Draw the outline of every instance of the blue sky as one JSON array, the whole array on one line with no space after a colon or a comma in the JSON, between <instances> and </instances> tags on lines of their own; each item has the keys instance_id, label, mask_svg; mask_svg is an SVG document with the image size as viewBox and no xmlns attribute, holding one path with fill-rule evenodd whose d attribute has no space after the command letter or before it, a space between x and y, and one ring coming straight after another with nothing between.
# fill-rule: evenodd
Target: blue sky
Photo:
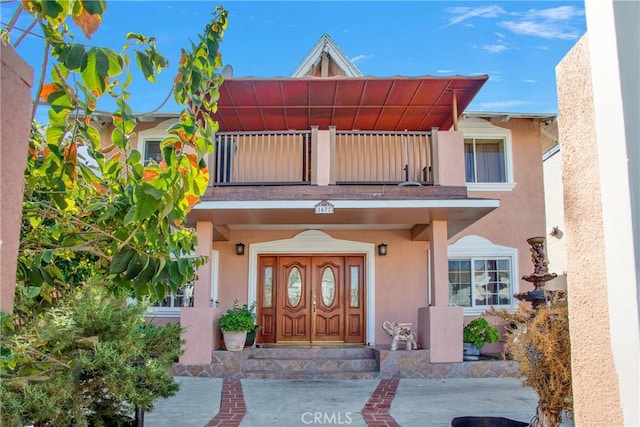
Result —
<instances>
[{"instance_id":1,"label":"blue sky","mask_svg":"<svg viewBox=\"0 0 640 427\"><path fill-rule=\"evenodd\" d=\"M155 84L146 83L137 75L131 101L134 111L141 113L153 110L164 100L170 89L181 47L186 47L206 25L216 5L223 5L229 12L229 26L221 46L223 62L232 65L235 77L255 76L260 77L289 76L323 33L327 33L364 74L369 76L422 75L439 76L489 74L489 80L467 110L474 111L541 113L557 113L555 66L586 31L583 1L441 1L384 2L380 1L324 2L295 1L279 2L266 1L258 2L239 1L223 2L197 1L108 1L107 13L99 30L88 42L72 24L72 30L79 40L88 44L118 48L124 44L126 32L132 31L156 37L159 51L169 59L171 66ZM18 51L35 68L40 69L42 55L37 38L30 37L19 46ZM9 21L14 4L2 4L2 26ZM161 111L174 112L180 109L170 101ZM22 19L18 26L26 27L30 22Z\"/></svg>"}]
</instances>

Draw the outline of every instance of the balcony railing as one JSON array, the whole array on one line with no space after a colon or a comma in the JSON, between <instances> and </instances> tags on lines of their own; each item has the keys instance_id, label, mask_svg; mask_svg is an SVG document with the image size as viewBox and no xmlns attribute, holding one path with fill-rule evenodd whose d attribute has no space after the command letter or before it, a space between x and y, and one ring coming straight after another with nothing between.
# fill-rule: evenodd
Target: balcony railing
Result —
<instances>
[{"instance_id":1,"label":"balcony railing","mask_svg":"<svg viewBox=\"0 0 640 427\"><path fill-rule=\"evenodd\" d=\"M330 184L399 184L403 183L429 185L433 183L431 138L429 132L390 132L332 131L329 139L321 142L332 146L330 150L318 150L314 132L304 131L225 133L217 133L215 150L210 161L210 169L212 173L212 186L248 185L309 185L319 173L313 167L322 168L331 165ZM331 159L312 157L315 153L334 153Z\"/></svg>"},{"instance_id":2,"label":"balcony railing","mask_svg":"<svg viewBox=\"0 0 640 427\"><path fill-rule=\"evenodd\" d=\"M351 131L336 131L336 184L358 184L411 183L432 184L432 156L430 132L373 132Z\"/></svg>"},{"instance_id":3,"label":"balcony railing","mask_svg":"<svg viewBox=\"0 0 640 427\"><path fill-rule=\"evenodd\" d=\"M218 133L213 158L213 185L257 185L309 184L311 179L311 131L286 131L267 133L258 132L242 133Z\"/></svg>"}]
</instances>

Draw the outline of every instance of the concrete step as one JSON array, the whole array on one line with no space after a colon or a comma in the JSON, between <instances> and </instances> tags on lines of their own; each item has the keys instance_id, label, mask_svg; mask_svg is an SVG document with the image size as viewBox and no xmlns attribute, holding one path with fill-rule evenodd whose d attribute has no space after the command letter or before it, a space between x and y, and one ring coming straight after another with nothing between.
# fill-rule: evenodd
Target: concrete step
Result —
<instances>
[{"instance_id":1,"label":"concrete step","mask_svg":"<svg viewBox=\"0 0 640 427\"><path fill-rule=\"evenodd\" d=\"M362 346L354 347L268 347L249 349L245 349L246 354L243 366L243 377L257 379L298 379L303 380L352 379L375 379L379 377L379 366L372 348Z\"/></svg>"},{"instance_id":2,"label":"concrete step","mask_svg":"<svg viewBox=\"0 0 640 427\"><path fill-rule=\"evenodd\" d=\"M284 359L268 358L250 358L244 361L244 370L281 371L325 372L342 371L378 371L378 365L375 359L371 358L364 359L322 358L311 359L309 358Z\"/></svg>"},{"instance_id":3,"label":"concrete step","mask_svg":"<svg viewBox=\"0 0 640 427\"><path fill-rule=\"evenodd\" d=\"M348 371L316 372L306 372L274 371L257 371L245 370L243 373L243 378L252 379L275 379L298 380L346 380L369 379L379 379L379 371L360 371L352 372Z\"/></svg>"},{"instance_id":4,"label":"concrete step","mask_svg":"<svg viewBox=\"0 0 640 427\"><path fill-rule=\"evenodd\" d=\"M330 358L353 359L361 359L374 358L374 349L369 347L360 346L356 347L302 347L296 346L294 347L275 347L245 348L244 351L248 353L248 358L253 359L309 359Z\"/></svg>"}]
</instances>

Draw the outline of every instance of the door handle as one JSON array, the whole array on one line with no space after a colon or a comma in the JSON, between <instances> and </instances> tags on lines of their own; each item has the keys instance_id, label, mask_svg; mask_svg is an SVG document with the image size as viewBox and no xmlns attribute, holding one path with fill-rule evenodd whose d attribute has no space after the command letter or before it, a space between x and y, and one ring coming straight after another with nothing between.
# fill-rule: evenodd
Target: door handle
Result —
<instances>
[{"instance_id":1,"label":"door handle","mask_svg":"<svg viewBox=\"0 0 640 427\"><path fill-rule=\"evenodd\" d=\"M316 297L317 296L313 295L312 300L312 312L315 313L316 311Z\"/></svg>"}]
</instances>

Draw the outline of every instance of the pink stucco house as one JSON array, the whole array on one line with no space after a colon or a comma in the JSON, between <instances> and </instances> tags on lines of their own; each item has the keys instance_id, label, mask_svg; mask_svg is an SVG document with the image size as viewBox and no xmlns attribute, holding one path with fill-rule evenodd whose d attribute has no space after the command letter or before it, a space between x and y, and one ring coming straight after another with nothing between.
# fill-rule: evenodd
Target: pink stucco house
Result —
<instances>
[{"instance_id":1,"label":"pink stucco house","mask_svg":"<svg viewBox=\"0 0 640 427\"><path fill-rule=\"evenodd\" d=\"M385 320L412 323L423 349L417 351L428 363L462 362L462 325L491 306L510 309L517 307L512 294L531 289L520 277L533 271L527 238L545 234L542 153L550 141L555 115L464 112L489 76L413 77L365 77L330 38L324 34L289 78L236 78L226 75L215 119L220 123L215 152L209 159L210 185L200 204L193 209L188 223L198 231L198 254L209 256L209 263L200 269L198 280L154 309L151 317L158 322L176 321L186 327L186 351L179 362L185 366L205 366L218 361L221 338L216 321L235 301L257 304L259 331L258 342L268 347L330 345L387 349L392 338L380 327ZM159 139L177 117L168 113L144 117L136 141L145 158L157 156ZM484 349L497 352L499 344Z\"/></svg>"}]
</instances>

